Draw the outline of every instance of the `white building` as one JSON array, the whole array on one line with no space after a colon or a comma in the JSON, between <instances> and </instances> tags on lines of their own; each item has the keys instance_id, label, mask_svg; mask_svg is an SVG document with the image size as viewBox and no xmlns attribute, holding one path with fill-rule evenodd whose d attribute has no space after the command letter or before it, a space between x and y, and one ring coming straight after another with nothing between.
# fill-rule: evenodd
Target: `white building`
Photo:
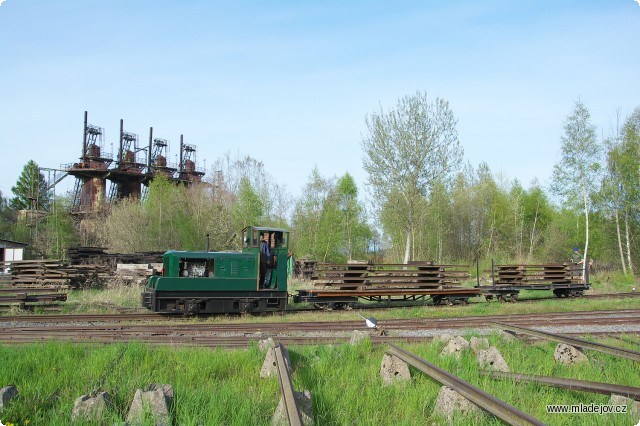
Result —
<instances>
[{"instance_id":1,"label":"white building","mask_svg":"<svg viewBox=\"0 0 640 426\"><path fill-rule=\"evenodd\" d=\"M23 260L24 248L29 244L8 240L0 239L0 272L4 272L7 273L10 267L10 262L13 261Z\"/></svg>"}]
</instances>

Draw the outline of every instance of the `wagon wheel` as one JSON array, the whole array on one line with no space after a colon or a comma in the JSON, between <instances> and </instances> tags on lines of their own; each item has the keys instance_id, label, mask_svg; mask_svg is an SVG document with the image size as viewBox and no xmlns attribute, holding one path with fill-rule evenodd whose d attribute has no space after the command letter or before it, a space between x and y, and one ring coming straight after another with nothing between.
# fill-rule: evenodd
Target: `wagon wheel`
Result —
<instances>
[{"instance_id":1,"label":"wagon wheel","mask_svg":"<svg viewBox=\"0 0 640 426\"><path fill-rule=\"evenodd\" d=\"M506 300L504 296L502 295L498 295L497 297L498 301L502 303L506 302Z\"/></svg>"},{"instance_id":2,"label":"wagon wheel","mask_svg":"<svg viewBox=\"0 0 640 426\"><path fill-rule=\"evenodd\" d=\"M432 300L434 305L439 305L441 303L442 299L442 297L440 296L432 296Z\"/></svg>"},{"instance_id":3,"label":"wagon wheel","mask_svg":"<svg viewBox=\"0 0 640 426\"><path fill-rule=\"evenodd\" d=\"M487 294L486 296L485 294L485 300L487 301L491 301L493 299L493 295L491 295Z\"/></svg>"},{"instance_id":4,"label":"wagon wheel","mask_svg":"<svg viewBox=\"0 0 640 426\"><path fill-rule=\"evenodd\" d=\"M510 295L510 299L509 301L513 303L517 302L518 298L518 294L516 293Z\"/></svg>"}]
</instances>

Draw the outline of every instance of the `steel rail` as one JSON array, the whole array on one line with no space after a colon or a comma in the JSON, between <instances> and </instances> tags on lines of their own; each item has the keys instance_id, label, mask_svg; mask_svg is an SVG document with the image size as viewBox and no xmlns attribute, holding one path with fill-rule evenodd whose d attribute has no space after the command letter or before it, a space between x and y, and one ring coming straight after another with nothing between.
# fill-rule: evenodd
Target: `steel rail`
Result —
<instances>
[{"instance_id":1,"label":"steel rail","mask_svg":"<svg viewBox=\"0 0 640 426\"><path fill-rule=\"evenodd\" d=\"M480 374L496 379L511 379L520 382L524 381L542 384L565 389L594 393L607 394L617 394L633 399L640 400L640 388L636 387L590 381L554 377L550 376L531 375L516 373L509 373L493 371L480 371Z\"/></svg>"},{"instance_id":2,"label":"steel rail","mask_svg":"<svg viewBox=\"0 0 640 426\"><path fill-rule=\"evenodd\" d=\"M37 322L67 322L90 321L112 322L125 321L161 321L165 320L178 321L188 320L192 317L186 317L180 313L172 314L144 313L123 313L119 314L72 314L38 315L0 316L0 322L20 321ZM542 320L562 317L573 318L580 316L592 317L596 316L613 315L617 316L626 315L640 315L640 310L632 309L561 312L549 312L533 314L517 314L473 316L446 318L433 318L414 320L412 321L432 324L445 322L449 323L458 322L472 323L474 321L490 322L498 320L526 320L532 318ZM412 320L395 320L391 319L384 322L403 322L407 323ZM378 306L369 306L364 305L363 309L376 309ZM296 313L296 309L286 312Z\"/></svg>"},{"instance_id":3,"label":"steel rail","mask_svg":"<svg viewBox=\"0 0 640 426\"><path fill-rule=\"evenodd\" d=\"M640 361L640 352L598 343L588 341L581 339L570 337L560 334L555 334L511 325L502 323L495 322L494 324L503 329L519 333L521 333L546 339L593 350L636 361Z\"/></svg>"},{"instance_id":4,"label":"steel rail","mask_svg":"<svg viewBox=\"0 0 640 426\"><path fill-rule=\"evenodd\" d=\"M198 346L213 347L248 347L252 342L271 337L285 344L302 345L347 343L351 337L343 335L331 335L321 336L315 335L295 336L274 334L248 335L232 335L175 333L170 331L139 332L130 332L114 330L97 330L81 332L77 330L50 330L46 328L40 330L0 329L0 344L25 344L52 341L66 341L92 343L128 342L135 341L149 344ZM372 344L397 343L423 343L430 340L430 337L420 336L371 336ZM591 333L595 335L613 336L611 331L602 333Z\"/></svg>"},{"instance_id":5,"label":"steel rail","mask_svg":"<svg viewBox=\"0 0 640 426\"><path fill-rule=\"evenodd\" d=\"M64 332L75 331L89 332L114 330L121 333L130 332L157 333L192 333L268 332L319 331L348 332L359 329L367 329L363 321L307 322L259 323L229 324L197 324L185 322L172 322L164 324L152 323L137 323L127 324L108 322L100 325L90 324L59 323L47 326L40 325L39 316L32 316L30 321L25 321L19 325L0 324L0 331L5 332L11 331L36 332L45 330L51 332L60 331ZM469 320L434 321L422 320L382 320L377 323L388 330L404 331L409 330L435 330L469 328L491 328L495 326L495 320L508 321L514 326L533 326L542 324L556 326L571 326L580 325L584 326L613 325L640 325L640 316L595 316L591 318L574 318L570 319L560 318L546 319L534 317L526 320L503 317L477 321ZM85 320L81 322L93 322L90 320ZM587 334L584 330L581 334Z\"/></svg>"},{"instance_id":6,"label":"steel rail","mask_svg":"<svg viewBox=\"0 0 640 426\"><path fill-rule=\"evenodd\" d=\"M279 381L287 418L288 424L292 426L302 426L302 420L296 398L295 397L294 390L289 371L290 360L282 344L278 344L274 349L275 358Z\"/></svg>"},{"instance_id":7,"label":"steel rail","mask_svg":"<svg viewBox=\"0 0 640 426\"><path fill-rule=\"evenodd\" d=\"M453 389L477 405L508 423L512 425L545 425L539 420L478 388L456 376L434 365L412 353L395 345L391 344L391 348L387 352L397 357L433 378L442 384L447 386Z\"/></svg>"}]
</instances>

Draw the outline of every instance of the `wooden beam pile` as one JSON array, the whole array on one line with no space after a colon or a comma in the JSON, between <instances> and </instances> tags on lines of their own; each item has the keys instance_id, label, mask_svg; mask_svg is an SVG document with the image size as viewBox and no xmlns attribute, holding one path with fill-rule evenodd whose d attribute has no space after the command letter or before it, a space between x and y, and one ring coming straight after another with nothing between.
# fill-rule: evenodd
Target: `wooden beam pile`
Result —
<instances>
[{"instance_id":1,"label":"wooden beam pile","mask_svg":"<svg viewBox=\"0 0 640 426\"><path fill-rule=\"evenodd\" d=\"M145 284L150 276L155 274L159 274L163 267L162 263L127 264L123 264L119 263L116 270L115 277L125 282L140 285Z\"/></svg>"},{"instance_id":2,"label":"wooden beam pile","mask_svg":"<svg viewBox=\"0 0 640 426\"><path fill-rule=\"evenodd\" d=\"M462 281L469 278L469 274L465 267L454 265L438 265L431 262L413 262L409 264L380 264L358 263L336 264L319 264L315 275L311 278L316 280L315 286L330 287L336 287L342 289L357 289L361 290L375 288L426 288L430 289L443 288L460 285Z\"/></svg>"}]
</instances>

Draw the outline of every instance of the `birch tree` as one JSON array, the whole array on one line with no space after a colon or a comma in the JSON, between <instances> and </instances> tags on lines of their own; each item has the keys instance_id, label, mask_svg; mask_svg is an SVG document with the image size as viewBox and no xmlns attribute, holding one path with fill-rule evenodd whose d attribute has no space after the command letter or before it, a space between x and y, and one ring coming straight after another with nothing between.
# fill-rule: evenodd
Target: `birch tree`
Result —
<instances>
[{"instance_id":1,"label":"birch tree","mask_svg":"<svg viewBox=\"0 0 640 426\"><path fill-rule=\"evenodd\" d=\"M405 241L404 260L405 264L412 259L412 240L416 223L416 207L420 198L426 196L430 183L448 176L457 168L462 159L463 152L458 140L456 127L457 121L447 101L437 98L431 102L426 94L419 91L414 95L399 99L396 108L385 112L382 108L377 112L368 115L365 120L368 132L362 139L363 159L363 166L368 175L368 183L377 205L384 206L390 199L402 204L398 210L403 212L402 223L406 237Z\"/></svg>"},{"instance_id":2,"label":"birch tree","mask_svg":"<svg viewBox=\"0 0 640 426\"><path fill-rule=\"evenodd\" d=\"M585 239L583 255L583 265L587 265L587 260L589 245L589 217L591 209L591 198L599 188L599 180L601 147L596 140L596 127L591 122L590 112L579 99L575 104L574 110L566 119L564 125L564 133L561 137L561 157L559 162L554 164L552 190L563 198L568 205L574 208L583 210L585 221Z\"/></svg>"}]
</instances>

